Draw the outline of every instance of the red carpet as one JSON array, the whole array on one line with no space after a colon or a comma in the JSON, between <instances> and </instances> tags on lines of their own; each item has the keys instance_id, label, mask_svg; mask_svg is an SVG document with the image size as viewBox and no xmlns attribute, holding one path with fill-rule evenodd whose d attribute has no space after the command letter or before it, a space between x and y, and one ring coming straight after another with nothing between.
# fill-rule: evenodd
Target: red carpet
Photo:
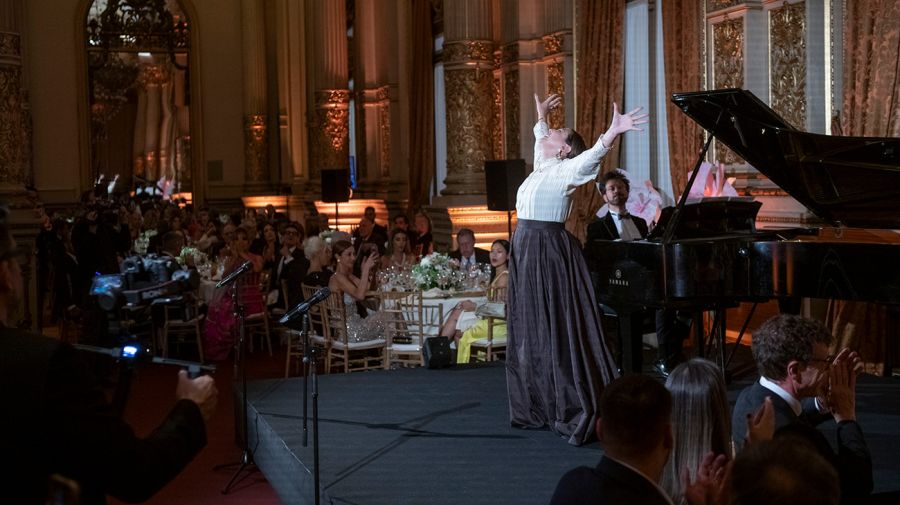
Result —
<instances>
[{"instance_id":1,"label":"red carpet","mask_svg":"<svg viewBox=\"0 0 900 505\"><path fill-rule=\"evenodd\" d=\"M215 375L219 396L217 409L208 427L208 444L177 478L146 503L161 505L239 504L244 505L276 505L281 502L262 474L255 470L239 483L226 496L220 493L238 467L216 470L212 468L219 464L240 461L241 451L234 441L232 386L233 366L221 365ZM174 402L177 367L145 364L139 367L134 376L125 415L126 419L140 436L148 435L165 416ZM247 378L254 379L282 377L284 372L284 351L282 347L272 358L266 352L258 351L248 357ZM112 504L123 503L110 498Z\"/></svg>"}]
</instances>

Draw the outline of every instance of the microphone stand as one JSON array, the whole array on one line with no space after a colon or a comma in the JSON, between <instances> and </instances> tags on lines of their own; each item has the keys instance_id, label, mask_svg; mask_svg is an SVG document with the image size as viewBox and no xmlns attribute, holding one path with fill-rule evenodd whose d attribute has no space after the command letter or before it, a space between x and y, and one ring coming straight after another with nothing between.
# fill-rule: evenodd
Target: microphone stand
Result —
<instances>
[{"instance_id":1,"label":"microphone stand","mask_svg":"<svg viewBox=\"0 0 900 505\"><path fill-rule=\"evenodd\" d=\"M308 447L308 384L312 382L312 419L314 436L313 437L314 493L314 505L320 505L320 469L319 458L318 397L319 393L318 385L316 349L310 345L310 326L309 311L303 312L301 331L304 348L303 364L304 368L303 393L303 447Z\"/></svg>"},{"instance_id":2,"label":"microphone stand","mask_svg":"<svg viewBox=\"0 0 900 505\"><path fill-rule=\"evenodd\" d=\"M242 436L242 454L240 462L216 465L213 470L239 465L237 469L227 484L222 490L220 494L227 494L231 491L232 487L255 470L255 465L249 443L248 422L248 407L246 369L246 345L244 321L245 309L241 301L240 293L239 278L236 278L232 285L232 298L235 320L238 330L238 336L235 347L234 375L236 379L239 375L241 391L240 432ZM239 479L245 469L249 470L247 474Z\"/></svg>"}]
</instances>

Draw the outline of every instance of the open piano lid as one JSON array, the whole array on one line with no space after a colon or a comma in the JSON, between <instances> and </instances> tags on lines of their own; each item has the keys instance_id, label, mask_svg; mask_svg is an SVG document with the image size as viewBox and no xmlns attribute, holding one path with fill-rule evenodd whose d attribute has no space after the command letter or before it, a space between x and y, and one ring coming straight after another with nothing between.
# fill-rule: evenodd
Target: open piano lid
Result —
<instances>
[{"instance_id":1,"label":"open piano lid","mask_svg":"<svg viewBox=\"0 0 900 505\"><path fill-rule=\"evenodd\" d=\"M819 217L836 225L865 228L900 229L900 138L841 137L815 134L798 131L749 91L741 89L725 89L712 91L673 94L672 100L683 112Z\"/></svg>"}]
</instances>

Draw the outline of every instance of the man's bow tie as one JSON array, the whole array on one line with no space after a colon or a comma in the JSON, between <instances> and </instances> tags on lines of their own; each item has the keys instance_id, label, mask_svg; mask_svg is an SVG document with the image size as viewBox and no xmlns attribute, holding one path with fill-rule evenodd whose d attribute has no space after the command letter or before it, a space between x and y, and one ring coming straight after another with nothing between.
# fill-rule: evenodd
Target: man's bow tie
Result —
<instances>
[{"instance_id":1,"label":"man's bow tie","mask_svg":"<svg viewBox=\"0 0 900 505\"><path fill-rule=\"evenodd\" d=\"M619 220L631 219L631 215L627 213L623 213L619 214L615 214Z\"/></svg>"}]
</instances>

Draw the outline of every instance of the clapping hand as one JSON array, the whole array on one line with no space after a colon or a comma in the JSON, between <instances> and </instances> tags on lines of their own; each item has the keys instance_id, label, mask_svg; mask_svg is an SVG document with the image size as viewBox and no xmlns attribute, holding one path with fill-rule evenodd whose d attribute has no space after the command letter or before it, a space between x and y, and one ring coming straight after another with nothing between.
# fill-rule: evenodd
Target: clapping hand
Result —
<instances>
[{"instance_id":1,"label":"clapping hand","mask_svg":"<svg viewBox=\"0 0 900 505\"><path fill-rule=\"evenodd\" d=\"M691 482L687 468L682 470L682 486L686 502L691 505L714 505L722 502L725 477L728 467L725 455L717 455L709 451L701 462L697 470L697 479Z\"/></svg>"},{"instance_id":2,"label":"clapping hand","mask_svg":"<svg viewBox=\"0 0 900 505\"><path fill-rule=\"evenodd\" d=\"M747 444L753 444L762 441L773 439L775 428L775 415L771 397L767 396L758 410L752 414L747 414Z\"/></svg>"},{"instance_id":3,"label":"clapping hand","mask_svg":"<svg viewBox=\"0 0 900 505\"><path fill-rule=\"evenodd\" d=\"M829 377L830 384L828 394L828 403L836 422L855 420L855 390L858 366L861 361L856 353L844 348L831 366Z\"/></svg>"}]
</instances>

